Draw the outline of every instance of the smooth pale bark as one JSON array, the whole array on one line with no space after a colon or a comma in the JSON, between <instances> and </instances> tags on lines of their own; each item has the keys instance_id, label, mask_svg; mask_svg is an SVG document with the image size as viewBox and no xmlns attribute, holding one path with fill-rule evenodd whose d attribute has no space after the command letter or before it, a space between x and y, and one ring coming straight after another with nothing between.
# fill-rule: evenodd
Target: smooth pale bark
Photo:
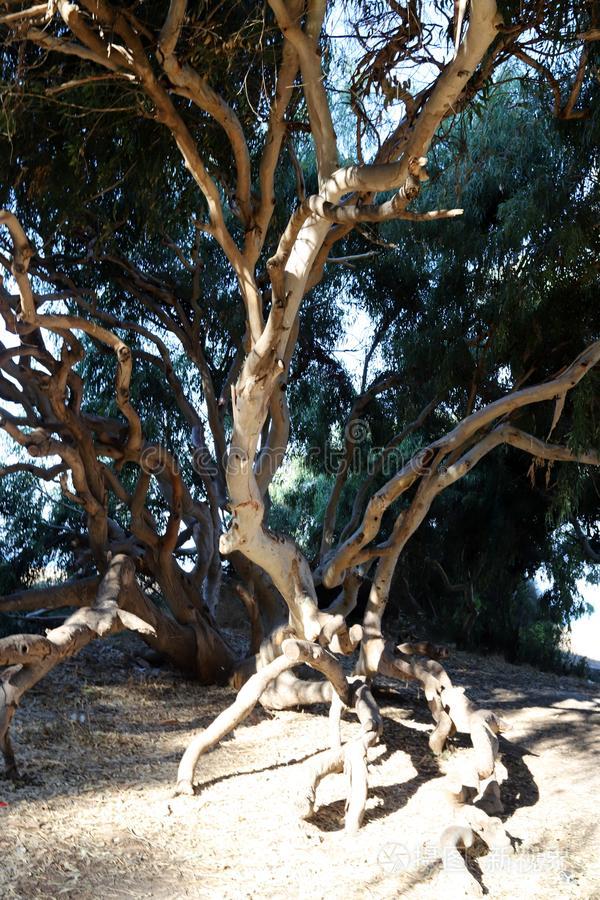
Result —
<instances>
[{"instance_id":1,"label":"smooth pale bark","mask_svg":"<svg viewBox=\"0 0 600 900\"><path fill-rule=\"evenodd\" d=\"M281 643L282 654L255 673L240 689L234 703L220 714L208 728L198 734L190 743L183 756L178 769L176 794L193 794L193 777L200 756L210 750L228 733L247 717L271 682L286 671L303 662L321 672L330 682L334 690L339 693L343 702L349 700L349 686L338 661L321 646L302 641L287 639Z\"/></svg>"},{"instance_id":2,"label":"smooth pale bark","mask_svg":"<svg viewBox=\"0 0 600 900\"><path fill-rule=\"evenodd\" d=\"M339 719L342 707L337 701L332 700L330 720L330 732L332 748L317 755L308 767L308 783L305 795L302 799L302 818L309 818L314 814L316 806L316 794L319 783L328 775L345 772L347 777L347 795L345 817L345 831L349 834L355 834L361 826L366 806L368 787L367 754L368 748L376 744L382 733L383 723L377 706L368 687L360 680L354 680L351 686L352 706L361 726L360 733L353 739L342 746L339 737Z\"/></svg>"},{"instance_id":3,"label":"smooth pale bark","mask_svg":"<svg viewBox=\"0 0 600 900\"><path fill-rule=\"evenodd\" d=\"M33 588L8 594L0 597L0 613L15 611L21 612L48 609L58 609L69 607L91 606L96 595L101 579L99 575L83 579L39 588Z\"/></svg>"},{"instance_id":4,"label":"smooth pale bark","mask_svg":"<svg viewBox=\"0 0 600 900\"><path fill-rule=\"evenodd\" d=\"M234 519L229 531L220 541L223 553L239 550L267 571L290 609L290 620L300 637L313 641L320 632L315 591L309 567L293 542L271 534L263 527L264 501L253 470L259 436L268 412L271 395L285 366L284 360L290 331L296 319L314 262L330 228L329 220L310 210L310 214L300 226L292 225L287 241L290 250L282 247L274 269L283 268L281 278L274 280L274 301L265 327L246 360L232 395L234 426L227 468L227 480ZM497 10L493 0L474 0L469 28L455 60L445 69L417 122L399 163L390 166L350 167L334 172L337 151L330 113L314 51L314 36L309 22L305 32L289 16L289 11L283 2L271 2L280 26L298 53L317 153L322 204L337 204L343 195L353 190L385 190L411 183L411 190L397 206L400 211L414 196L414 179L418 184L421 161L439 124L452 103L456 100L496 34ZM294 564L299 574L296 584L289 576Z\"/></svg>"}]
</instances>

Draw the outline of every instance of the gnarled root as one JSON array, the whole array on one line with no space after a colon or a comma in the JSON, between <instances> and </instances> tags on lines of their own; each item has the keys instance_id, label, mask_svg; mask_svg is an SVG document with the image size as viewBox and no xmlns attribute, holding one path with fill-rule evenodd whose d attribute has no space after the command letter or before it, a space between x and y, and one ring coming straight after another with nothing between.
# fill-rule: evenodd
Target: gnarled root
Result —
<instances>
[{"instance_id":1,"label":"gnarled root","mask_svg":"<svg viewBox=\"0 0 600 900\"><path fill-rule=\"evenodd\" d=\"M482 809L472 804L477 794L477 788L457 782L450 781L446 788L446 796L453 810L455 824L445 829L440 839L440 848L443 864L443 872L440 881L440 891L451 896L480 896L483 892L480 884L476 881L468 870L459 849L472 846L476 834L487 845L490 851L505 854L512 854L513 850L512 843L500 819L490 816Z\"/></svg>"},{"instance_id":2,"label":"gnarled root","mask_svg":"<svg viewBox=\"0 0 600 900\"><path fill-rule=\"evenodd\" d=\"M345 826L346 833L356 833L363 821L367 798L368 782L367 759L367 749L377 743L382 733L383 725L381 715L369 689L366 684L355 685L355 703L354 707L361 726L361 734L359 738L349 744L346 756L345 766L349 779L349 789L346 807Z\"/></svg>"},{"instance_id":3,"label":"gnarled root","mask_svg":"<svg viewBox=\"0 0 600 900\"><path fill-rule=\"evenodd\" d=\"M9 734L9 728L16 709L23 695L61 661L75 654L94 639L118 632L124 628L130 628L144 634L156 634L152 627L136 615L119 608L118 601L122 589L134 580L135 564L129 557L121 554L113 557L101 582L93 606L79 609L66 619L62 625L47 632L46 636L36 635L14 635L0 640L0 666L8 666L0 675L0 749L4 757L7 775L14 778L19 776Z\"/></svg>"},{"instance_id":4,"label":"gnarled root","mask_svg":"<svg viewBox=\"0 0 600 900\"><path fill-rule=\"evenodd\" d=\"M284 672L271 683L260 697L260 703L263 708L269 710L277 710L292 709L322 703L330 703L335 693L330 682L326 681L311 681L300 678L289 670Z\"/></svg>"},{"instance_id":5,"label":"gnarled root","mask_svg":"<svg viewBox=\"0 0 600 900\"><path fill-rule=\"evenodd\" d=\"M498 742L497 733L508 730L509 725L491 711L478 708L465 694L463 688L443 686L440 692L440 697L443 708L450 716L457 730L462 733L470 734L476 756L477 771L480 780L485 780L492 776L498 751Z\"/></svg>"},{"instance_id":6,"label":"gnarled root","mask_svg":"<svg viewBox=\"0 0 600 900\"><path fill-rule=\"evenodd\" d=\"M195 736L184 753L179 766L177 783L175 793L192 795L194 772L200 756L212 749L220 740L248 716L262 695L273 681L295 666L305 663L324 674L332 688L338 693L343 704L348 705L350 701L350 687L336 658L320 645L305 641L287 638L281 644L282 654L265 665L243 684L233 704L221 713L206 729ZM303 682L308 685L322 686L323 682Z\"/></svg>"},{"instance_id":7,"label":"gnarled root","mask_svg":"<svg viewBox=\"0 0 600 900\"><path fill-rule=\"evenodd\" d=\"M505 768L496 762L493 774L489 778L481 782L479 786L480 796L477 802L478 806L490 815L501 815L504 811L504 806L501 799L498 772L498 768Z\"/></svg>"},{"instance_id":8,"label":"gnarled root","mask_svg":"<svg viewBox=\"0 0 600 900\"><path fill-rule=\"evenodd\" d=\"M257 653L245 659L237 665L229 679L229 685L239 690L245 682L260 670L271 663L274 659L281 655L283 641L293 636L293 629L287 624L278 627L262 641Z\"/></svg>"},{"instance_id":9,"label":"gnarled root","mask_svg":"<svg viewBox=\"0 0 600 900\"><path fill-rule=\"evenodd\" d=\"M257 652L237 665L229 680L229 684L238 690L253 675L281 654L283 641L296 635L293 628L288 624L278 627L261 642ZM318 612L317 616L321 629L319 637L319 644L329 649L332 653L351 654L359 644L363 635L362 627L356 624L348 628L342 614L331 615L326 612ZM290 674L288 678L278 679L279 689L271 688L260 703L267 708L281 709L321 702L329 702L331 695L319 696L315 690L302 687L305 683ZM295 684L298 699L294 699L294 688Z\"/></svg>"},{"instance_id":10,"label":"gnarled root","mask_svg":"<svg viewBox=\"0 0 600 900\"><path fill-rule=\"evenodd\" d=\"M437 726L429 738L430 747L437 756L443 751L447 738L456 732L455 724L444 708L440 693L445 688L451 688L452 684L444 668L434 659L413 659L408 656L426 649L439 650L424 642L416 645L407 644L399 645L410 653L396 653L389 643L385 644L378 663L378 673L390 677L416 681L422 685L427 702Z\"/></svg>"},{"instance_id":11,"label":"gnarled root","mask_svg":"<svg viewBox=\"0 0 600 900\"><path fill-rule=\"evenodd\" d=\"M346 773L348 780L345 820L345 831L352 834L357 832L363 820L366 805L368 788L367 749L378 742L382 729L382 719L376 704L368 687L361 679L357 679L351 684L353 706L361 725L360 735L343 746L339 745L339 717L343 706L333 699L330 718L337 726L337 735L334 726L332 744L335 740L338 745L317 755L310 766L308 784L302 814L303 818L309 818L315 811L317 786L329 774Z\"/></svg>"},{"instance_id":12,"label":"gnarled root","mask_svg":"<svg viewBox=\"0 0 600 900\"><path fill-rule=\"evenodd\" d=\"M477 788L457 782L450 781L446 788L446 796L453 809L456 822L469 827L486 843L490 850L499 850L512 854L512 843L499 818L489 815L479 804L473 805L478 794Z\"/></svg>"},{"instance_id":13,"label":"gnarled root","mask_svg":"<svg viewBox=\"0 0 600 900\"><path fill-rule=\"evenodd\" d=\"M442 878L443 884L443 892L454 899L463 896L483 896L483 891L480 884L470 873L459 849L469 849L473 844L475 837L473 830L467 826L453 825L445 829L440 838L440 850L442 858L443 868Z\"/></svg>"},{"instance_id":14,"label":"gnarled root","mask_svg":"<svg viewBox=\"0 0 600 900\"><path fill-rule=\"evenodd\" d=\"M370 661L371 666L377 661L377 672L385 676L417 681L422 685L433 718L436 724L429 738L429 745L434 754L439 755L443 752L448 738L457 732L470 734L475 756L475 781L479 786L479 807L492 815L503 812L496 769L499 748L498 733L508 730L509 725L490 710L480 709L466 696L463 688L454 687L447 673L440 663L432 659L414 659L415 654L433 650L441 656L441 649L424 642L416 644L402 644L395 648L378 637L372 641L372 647L363 648L363 658Z\"/></svg>"},{"instance_id":15,"label":"gnarled root","mask_svg":"<svg viewBox=\"0 0 600 900\"><path fill-rule=\"evenodd\" d=\"M383 675L417 681L422 685L436 726L429 739L430 748L437 756L443 751L447 738L457 732L470 734L476 756L477 769L480 781L492 777L498 750L498 733L509 728L508 724L488 710L479 709L465 694L463 688L454 687L442 665L433 659L411 659L407 654L394 652L388 642L383 647L378 665L378 672ZM402 644L396 650L404 648L414 653L427 648L437 650L426 643L414 645Z\"/></svg>"}]
</instances>

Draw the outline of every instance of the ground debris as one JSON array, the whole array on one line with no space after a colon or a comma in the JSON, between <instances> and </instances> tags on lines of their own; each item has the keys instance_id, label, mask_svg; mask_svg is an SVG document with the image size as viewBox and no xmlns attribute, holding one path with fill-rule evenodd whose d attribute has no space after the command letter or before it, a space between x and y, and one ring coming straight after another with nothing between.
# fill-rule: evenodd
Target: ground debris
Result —
<instances>
[{"instance_id":1,"label":"ground debris","mask_svg":"<svg viewBox=\"0 0 600 900\"><path fill-rule=\"evenodd\" d=\"M205 898L386 898L399 895L437 899L441 861L433 848L447 822L441 820L440 784L444 775L458 767L470 748L459 737L438 761L426 745L431 725L426 706L411 685L379 700L384 718L384 745L370 755L370 790L364 828L352 839L343 835L345 776L333 776L319 788L317 811L308 823L297 818L298 797L304 784L307 760L327 746L327 711L258 714L199 762L197 777L201 788L194 797L172 797L178 762L192 735L232 702L231 689L202 687L167 669L156 669L151 679L131 675L131 662L140 644L129 634L92 645L54 671L28 694L17 714L13 735L24 778L16 784L0 779L0 898L74 897L83 900L100 897ZM593 865L598 838L596 807L600 775L594 763L593 737L600 716L596 686L508 665L500 660L457 653L447 663L450 675L465 686L474 700L500 712L511 723L510 744L502 740L503 761L507 768L505 826L518 847L510 861L484 853L475 859L475 870L492 897L592 897L599 887ZM349 715L342 723L344 737L351 737L358 727Z\"/></svg>"}]
</instances>

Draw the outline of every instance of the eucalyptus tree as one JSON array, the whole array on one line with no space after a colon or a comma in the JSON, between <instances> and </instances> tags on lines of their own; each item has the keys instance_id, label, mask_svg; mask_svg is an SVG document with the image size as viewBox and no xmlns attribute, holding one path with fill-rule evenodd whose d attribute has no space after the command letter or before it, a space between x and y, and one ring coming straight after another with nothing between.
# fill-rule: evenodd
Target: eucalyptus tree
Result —
<instances>
[{"instance_id":1,"label":"eucalyptus tree","mask_svg":"<svg viewBox=\"0 0 600 900\"><path fill-rule=\"evenodd\" d=\"M507 385L547 377L597 333L598 184L594 174L598 161L598 114L593 80L584 86L581 97L586 121L562 121L544 114L549 101L543 86L512 65L497 86L489 89L485 105L465 111L438 140L433 155L434 182L428 186L427 200L439 206L464 204L465 213L453 226L392 221L353 238L354 261L333 282L367 310L375 325L365 344L363 381L387 370L399 373L401 389L385 392L362 408L359 426L367 439L353 452L351 471L340 498L337 535L343 534L363 472L372 464L376 446L382 446L434 396L441 399L417 433L420 441L433 441L469 412L502 396ZM439 497L432 512L402 554L387 611L391 623L397 615L463 643L501 650L514 658L561 664L559 645L568 620L586 610L576 585L595 561L584 540L597 529L599 509L593 469L533 464L520 453L511 450L488 457L473 473ZM309 446L323 444L319 412L328 401L329 383L319 385L318 374L313 380L313 404L292 450L303 467L291 469L284 489L297 534L310 555L317 551L329 456L309 454ZM553 430L554 439L580 446L598 446L597 373L593 373L572 394ZM543 567L551 577L552 584L533 606L522 602L524 586ZM552 408L537 409L535 426L548 434L552 425ZM415 447L410 437L388 457L388 467ZM360 259L358 239L370 241L370 257ZM533 429L531 413L521 413L526 429ZM382 528L388 534L394 519L387 513ZM384 485L385 475L378 474L376 487Z\"/></svg>"},{"instance_id":2,"label":"eucalyptus tree","mask_svg":"<svg viewBox=\"0 0 600 900\"><path fill-rule=\"evenodd\" d=\"M299 0L271 0L265 5L233 3L113 5L103 0L15 4L2 18L7 40L4 76L25 102L11 111L19 119L32 92L54 98L92 90L94 99L111 97L89 126L88 143L106 116L136 110L142 134L167 135L180 160L171 194L175 219L193 204L198 213L186 216L187 241L184 247L165 237L189 284L185 292L138 268L136 247L123 246L130 259L105 251L92 226L84 258L61 260L61 230L31 242L13 202L0 216L12 242L3 262L14 280L2 294L3 316L18 343L2 352L5 432L38 463L10 464L43 479L59 479L63 493L84 515L88 557L98 573L53 590L5 599L3 608L74 605L81 608L48 637L16 636L0 644L4 698L0 734L8 767L15 767L7 730L16 702L51 666L95 636L134 627L158 648L208 681L229 674L242 686L235 704L194 740L179 765L178 791L189 794L198 759L259 701L276 707L330 699L334 724L344 705L354 708L363 727L356 739L317 760L312 790L324 775L347 766L353 773L346 822L349 831L360 826L366 799L366 754L381 732L381 718L367 684L378 672L422 682L436 725L429 743L439 753L454 730L470 733L476 752L476 777L481 796L498 806L497 733L503 725L491 712L478 709L453 685L429 644L395 646L383 638L381 622L398 558L437 498L499 446L509 445L537 459L597 465L595 449L552 443L515 424L522 410L554 403L553 425L558 421L568 396L600 358L600 343L591 341L533 383L509 383L505 394L471 409L417 452L376 490L372 478L359 490L349 521L338 531L338 505L349 467L340 465L326 508L318 559L309 561L294 540L268 527L268 489L284 458L291 426L285 387L296 347L307 324L301 315L306 295L320 282L336 245L367 225L402 219L423 224L458 217L463 210L427 205L427 154L456 114L467 109L512 57L544 77L553 91L555 114L567 122L581 118L580 96L595 45L597 4L472 1L466 16L465 4L364 2L345 6L348 22L358 36L358 61L348 87L348 108L357 118L353 159L342 164L331 110L338 83L327 75L336 58L322 32L329 4ZM221 557L237 559L262 598L279 595L288 607L288 622L263 643L258 654L237 666L210 616ZM138 336L138 358L158 368L175 399L196 454L201 492L165 442L147 435L135 383L131 336ZM222 290L238 299L237 325L228 320L232 304L209 298L215 329L237 329L237 353L222 336L217 358L231 362L217 388L205 343L200 244L224 271ZM115 354L114 408L94 411L94 369L84 363L92 348ZM399 373L387 373L365 387L354 401L345 435L344 459L350 457L357 439L353 426L365 405L400 384ZM205 432L203 415L176 369L173 346L199 371L210 439ZM363 626L346 626L366 565L374 568ZM135 222L135 194L127 194L115 144L118 203ZM297 135L312 141L314 168L307 169L296 152ZM137 178L144 179L144 169L156 146L147 142L132 161ZM396 444L421 428L435 398L391 442ZM325 681L306 683L292 672L303 661L324 674ZM338 656L360 647L355 679L346 677ZM191 572L178 563L177 552L190 536L196 549ZM299 195L295 210L277 178L286 167ZM340 593L326 610L318 609L318 585ZM144 591L144 577L163 595L171 616ZM128 294L135 295L145 312L141 321L129 318ZM111 515L111 495L127 513L120 520ZM118 285L118 312L103 300ZM162 508L159 516L150 509L151 484ZM385 131L390 101L399 113ZM382 519L392 514L392 526L382 534ZM253 595L241 589L251 610Z\"/></svg>"}]
</instances>

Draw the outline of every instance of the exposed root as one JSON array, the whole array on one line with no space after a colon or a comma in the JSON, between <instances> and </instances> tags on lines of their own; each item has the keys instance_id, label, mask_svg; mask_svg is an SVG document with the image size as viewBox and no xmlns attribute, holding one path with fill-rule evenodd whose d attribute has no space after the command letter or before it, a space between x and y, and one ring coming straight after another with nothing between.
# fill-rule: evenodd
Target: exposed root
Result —
<instances>
[{"instance_id":1,"label":"exposed root","mask_svg":"<svg viewBox=\"0 0 600 900\"><path fill-rule=\"evenodd\" d=\"M453 812L454 824L445 829L440 839L440 847L443 863L443 872L440 881L440 891L451 896L480 896L483 892L481 886L468 870L460 850L472 846L476 834L491 852L499 852L504 855L513 853L512 842L500 819L489 815L478 805L473 805L478 792L477 788L460 782L449 780L445 788L445 793Z\"/></svg>"},{"instance_id":2,"label":"exposed root","mask_svg":"<svg viewBox=\"0 0 600 900\"><path fill-rule=\"evenodd\" d=\"M455 732L456 728L452 719L445 710L441 698L441 693L444 687L451 688L451 681L443 668L436 660L422 659L413 659L408 656L395 653L390 644L386 643L379 659L378 672L388 677L417 681L422 685L426 699L433 716L436 726L430 737L429 743L433 752L438 755L443 751L447 738Z\"/></svg>"},{"instance_id":3,"label":"exposed root","mask_svg":"<svg viewBox=\"0 0 600 900\"><path fill-rule=\"evenodd\" d=\"M429 738L429 745L434 755L438 756L443 752L448 738L454 734L456 730L451 717L443 709L434 711L432 708L434 701L430 707L435 718L437 714L437 723Z\"/></svg>"},{"instance_id":4,"label":"exposed root","mask_svg":"<svg viewBox=\"0 0 600 900\"><path fill-rule=\"evenodd\" d=\"M379 659L377 671L382 675L418 681L422 686L436 725L429 739L430 748L437 756L443 752L447 739L457 732L469 734L475 751L477 774L480 781L492 779L498 751L498 733L508 729L509 725L489 710L480 709L466 696L463 688L454 687L444 668L439 662L429 659L414 659L404 654L395 653L389 643L384 643ZM428 644L398 646L413 650L426 648Z\"/></svg>"},{"instance_id":5,"label":"exposed root","mask_svg":"<svg viewBox=\"0 0 600 900\"><path fill-rule=\"evenodd\" d=\"M329 731L330 745L331 749L336 749L341 747L341 720L344 706L338 694L333 692L330 705L329 718Z\"/></svg>"},{"instance_id":6,"label":"exposed root","mask_svg":"<svg viewBox=\"0 0 600 900\"><path fill-rule=\"evenodd\" d=\"M459 782L450 781L446 787L446 795L454 812L455 821L469 827L480 836L490 850L499 850L512 854L512 843L500 819L487 813L476 800L477 794L477 789Z\"/></svg>"},{"instance_id":7,"label":"exposed root","mask_svg":"<svg viewBox=\"0 0 600 900\"><path fill-rule=\"evenodd\" d=\"M478 881L472 876L459 849L468 849L473 845L475 837L473 830L467 826L454 825L446 828L440 837L440 848L443 866L443 872L442 885L444 894L453 898L457 898L461 896L483 896L483 890Z\"/></svg>"},{"instance_id":8,"label":"exposed root","mask_svg":"<svg viewBox=\"0 0 600 900\"><path fill-rule=\"evenodd\" d=\"M341 774L344 770L345 750L342 746L323 751L315 756L310 765L307 789L302 801L301 814L302 818L308 819L313 815L316 809L316 792L319 784L328 774Z\"/></svg>"},{"instance_id":9,"label":"exposed root","mask_svg":"<svg viewBox=\"0 0 600 900\"><path fill-rule=\"evenodd\" d=\"M249 715L263 692L271 681L294 664L284 655L278 657L253 675L241 688L233 704L225 710L212 722L210 726L195 736L188 746L180 762L175 795L193 795L193 779L196 766L201 755L209 751L227 734Z\"/></svg>"},{"instance_id":10,"label":"exposed root","mask_svg":"<svg viewBox=\"0 0 600 900\"><path fill-rule=\"evenodd\" d=\"M198 759L248 716L257 702L270 709L284 709L329 702L329 749L316 755L308 768L308 782L302 805L302 816L308 818L315 813L318 784L329 774L345 773L348 781L344 831L354 833L360 828L366 808L368 785L367 750L379 740L383 721L367 683L375 674L415 681L422 686L435 723L429 742L432 751L438 755L442 753L449 737L459 731L470 735L474 750L473 787L459 786L452 806L463 809L461 822L444 831L442 849L455 862L460 861L460 893L481 893L481 887L465 867L459 849L470 846L476 833L491 847L507 847L510 842L499 821L491 815L500 809L497 733L508 726L488 710L480 710L466 697L464 690L454 687L446 671L437 659L448 656L447 649L424 642L404 643L396 646L385 641L376 627L365 630L359 626L348 629L341 613L318 613L320 628L318 643L296 639L289 626L282 626L261 643L258 654L239 665L230 683L242 686L234 703L220 714L211 725L192 740L180 762L176 794L193 794L192 782ZM361 725L360 734L342 746L340 724L344 708L354 709ZM330 652L349 653L360 641L361 651L354 677L349 683L338 659ZM321 672L325 680L309 681L300 678L291 670L304 663ZM477 807L467 803L474 797L478 798Z\"/></svg>"},{"instance_id":11,"label":"exposed root","mask_svg":"<svg viewBox=\"0 0 600 900\"><path fill-rule=\"evenodd\" d=\"M288 625L282 625L277 628L266 638L261 643L258 652L239 663L234 670L229 680L229 685L239 690L246 681L261 669L270 663L282 653L281 646L284 640L294 636L293 629Z\"/></svg>"},{"instance_id":12,"label":"exposed root","mask_svg":"<svg viewBox=\"0 0 600 900\"><path fill-rule=\"evenodd\" d=\"M270 710L279 710L290 709L322 703L330 703L335 693L330 682L326 681L309 681L298 677L292 671L288 670L276 678L267 688L260 698L261 707Z\"/></svg>"},{"instance_id":13,"label":"exposed root","mask_svg":"<svg viewBox=\"0 0 600 900\"><path fill-rule=\"evenodd\" d=\"M499 770L504 769L504 766L496 761L494 772L491 777L480 783L479 788L480 795L476 805L490 815L501 815L504 811L504 806L501 799L500 788L500 783Z\"/></svg>"},{"instance_id":14,"label":"exposed root","mask_svg":"<svg viewBox=\"0 0 600 900\"><path fill-rule=\"evenodd\" d=\"M288 670L302 663L306 663L325 675L333 689L339 693L341 701L347 706L350 701L350 688L338 660L324 648L317 644L293 639L285 639L281 645L282 653L250 677L241 688L233 704L221 713L206 729L195 736L184 753L179 766L175 794L193 794L193 779L196 766L200 757L211 749L226 735L248 716L262 695L272 682ZM321 685L321 682L303 682L307 685Z\"/></svg>"},{"instance_id":15,"label":"exposed root","mask_svg":"<svg viewBox=\"0 0 600 900\"><path fill-rule=\"evenodd\" d=\"M238 690L254 674L267 665L282 653L282 644L286 639L296 637L292 627L286 624L279 627L260 643L258 651L237 665L229 679L229 684ZM360 643L363 635L362 627L356 624L348 628L342 615L331 616L319 612L319 617L322 627L319 637L319 643L323 646L328 647L332 653L351 654ZM329 702L332 695L316 696L314 689L303 689L301 679L296 679L298 699L294 700L290 686L293 682L293 676L277 681L280 688L281 702L276 700L277 691L271 688L261 702L266 708L281 709L321 702ZM304 699L308 697L315 699Z\"/></svg>"},{"instance_id":16,"label":"exposed root","mask_svg":"<svg viewBox=\"0 0 600 900\"><path fill-rule=\"evenodd\" d=\"M508 724L489 710L480 709L466 696L463 688L454 687L443 666L435 660L414 658L415 654L433 650L440 656L442 650L425 642L416 644L402 644L395 648L378 634L374 634L366 646L361 646L361 665L377 666L375 671L382 675L416 681L422 685L435 725L429 739L430 748L434 754L439 755L444 751L448 738L458 732L470 735L474 753L474 770L471 776L478 798L477 805L482 812L493 816L503 812L499 784L503 767L498 761L499 742L497 734L509 728Z\"/></svg>"},{"instance_id":17,"label":"exposed root","mask_svg":"<svg viewBox=\"0 0 600 900\"><path fill-rule=\"evenodd\" d=\"M495 761L498 754L498 742L497 733L508 730L508 724L489 710L479 709L465 694L463 688L449 687L443 686L440 692L441 701L444 708L450 716L457 730L461 733L470 734L475 752L478 776L480 780L490 779L494 771Z\"/></svg>"},{"instance_id":18,"label":"exposed root","mask_svg":"<svg viewBox=\"0 0 600 900\"><path fill-rule=\"evenodd\" d=\"M61 661L75 654L94 639L115 633L127 627L143 634L155 634L154 629L138 616L119 607L118 602L122 589L134 581L135 563L126 555L116 555L110 562L106 573L100 583L93 606L78 609L58 627L47 632L46 636L36 635L14 635L0 640L0 666L8 666L0 675L0 750L4 757L7 776L14 778L18 777L18 770L9 735L9 728L17 707L23 695Z\"/></svg>"},{"instance_id":19,"label":"exposed root","mask_svg":"<svg viewBox=\"0 0 600 900\"><path fill-rule=\"evenodd\" d=\"M351 705L351 694L350 687L340 663L335 656L318 645L307 641L293 640L286 640L282 646L284 655L296 665L305 663L317 669L329 680L342 701L347 706Z\"/></svg>"},{"instance_id":20,"label":"exposed root","mask_svg":"<svg viewBox=\"0 0 600 900\"><path fill-rule=\"evenodd\" d=\"M346 807L345 830L349 833L356 833L361 826L366 806L368 788L367 749L378 742L382 732L383 724L379 710L368 687L364 684L356 685L355 696L355 710L361 725L361 736L347 746L345 761L345 770L348 774L349 780L349 788Z\"/></svg>"},{"instance_id":21,"label":"exposed root","mask_svg":"<svg viewBox=\"0 0 600 900\"><path fill-rule=\"evenodd\" d=\"M333 727L333 740L337 745L317 755L311 764L309 771L308 786L301 815L306 819L314 814L316 803L316 794L319 783L329 774L346 773L348 780L345 820L345 831L352 834L357 832L363 820L366 805L368 788L367 755L368 748L377 743L382 731L382 719L376 704L367 685L358 678L352 684L353 706L362 727L360 733L356 738L342 746L339 737L339 717L343 706L333 699L329 721L337 724L337 734Z\"/></svg>"}]
</instances>

